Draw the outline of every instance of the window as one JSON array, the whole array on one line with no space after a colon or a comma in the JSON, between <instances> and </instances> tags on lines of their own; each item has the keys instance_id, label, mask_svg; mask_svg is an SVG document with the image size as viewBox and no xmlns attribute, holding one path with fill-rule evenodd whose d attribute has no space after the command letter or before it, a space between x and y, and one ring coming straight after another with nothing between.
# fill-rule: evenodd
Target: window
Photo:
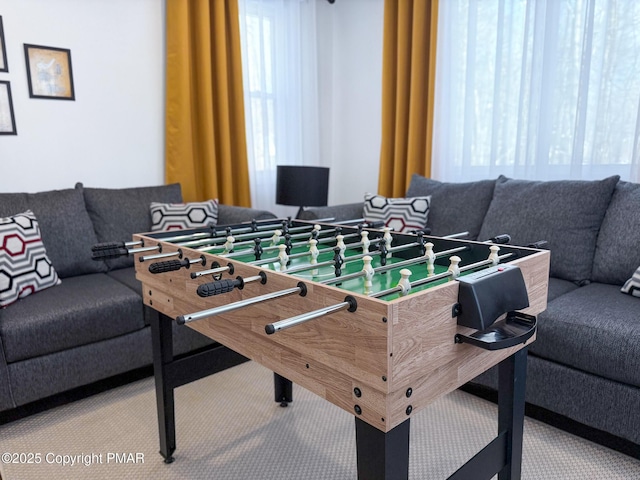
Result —
<instances>
[{"instance_id":1,"label":"window","mask_svg":"<svg viewBox=\"0 0 640 480\"><path fill-rule=\"evenodd\" d=\"M319 165L319 155L316 59L315 36L315 2L311 0L239 0L245 98L245 110L252 206L269 210L282 216L295 214L295 208L276 206L275 201L276 165Z\"/></svg>"},{"instance_id":2,"label":"window","mask_svg":"<svg viewBox=\"0 0 640 480\"><path fill-rule=\"evenodd\" d=\"M438 44L433 170L434 179L461 181L496 177L500 174L518 178L541 179L595 179L616 174L627 180L640 181L640 54L640 2L627 0L448 0L439 4Z\"/></svg>"}]
</instances>

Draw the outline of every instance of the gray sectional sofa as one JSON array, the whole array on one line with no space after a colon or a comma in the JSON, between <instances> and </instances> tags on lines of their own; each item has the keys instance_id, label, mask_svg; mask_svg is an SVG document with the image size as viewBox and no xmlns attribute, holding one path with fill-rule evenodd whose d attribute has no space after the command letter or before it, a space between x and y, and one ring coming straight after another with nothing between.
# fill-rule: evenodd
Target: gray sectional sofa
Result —
<instances>
[{"instance_id":1,"label":"gray sectional sofa","mask_svg":"<svg viewBox=\"0 0 640 480\"><path fill-rule=\"evenodd\" d=\"M530 347L526 398L529 405L549 414L553 421L569 420L574 427L586 426L587 435L612 445L621 440L622 450L636 456L640 455L640 299L621 292L621 287L640 265L640 184L619 181L618 176L596 181L560 181L538 182L503 178L466 183L444 183L413 175L406 197L431 196L427 225L432 234L441 236L468 231L470 239L484 240L503 233L511 234L513 244L526 245L546 239L551 255L548 309L539 316L537 339ZM333 218L340 220L363 217L363 202L345 205L305 209L302 217L308 219ZM475 379L473 387L496 390L497 372L492 370Z\"/></svg>"},{"instance_id":2,"label":"gray sectional sofa","mask_svg":"<svg viewBox=\"0 0 640 480\"><path fill-rule=\"evenodd\" d=\"M36 403L45 404L59 394L152 365L150 325L143 314L140 283L135 279L132 257L108 261L93 261L91 247L98 242L129 241L133 233L149 232L151 228L150 202L177 203L182 201L180 185L117 189L85 188L79 183L75 188L37 193L0 193L0 217L7 217L30 210L35 214L47 254L61 281L59 285L36 292L0 309L0 421L11 420L16 412ZM220 204L218 224L231 224L276 217L269 212ZM174 328L174 351L177 355L203 347L212 342L190 329Z\"/></svg>"}]
</instances>

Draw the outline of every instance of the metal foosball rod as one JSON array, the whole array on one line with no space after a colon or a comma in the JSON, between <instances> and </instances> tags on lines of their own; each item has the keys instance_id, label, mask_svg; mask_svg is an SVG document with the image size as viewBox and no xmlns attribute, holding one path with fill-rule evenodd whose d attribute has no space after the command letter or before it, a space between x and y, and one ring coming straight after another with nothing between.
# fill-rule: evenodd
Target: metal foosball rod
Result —
<instances>
[{"instance_id":1,"label":"metal foosball rod","mask_svg":"<svg viewBox=\"0 0 640 480\"><path fill-rule=\"evenodd\" d=\"M380 255L384 266L388 257L393 253L416 247L426 248L421 236L419 241L394 247L387 249L385 245L380 245L380 250L368 251L368 247L373 244L390 243L385 237L382 237L370 240L366 239L366 231L362 231L364 241L360 242L347 244L340 248L340 257L347 263L363 259L366 255ZM317 263L311 263L288 269L286 273L293 274L328 266L334 266L336 270L336 276L339 276L339 267L343 264L336 265L336 256L333 260ZM344 255L344 251L349 249L362 247L364 253L357 255L349 256L347 261ZM259 265L278 262L279 258L268 259L258 262L250 262L255 265ZM285 257L286 261L292 258L308 256L310 252L305 252ZM457 249L450 250L446 252L459 251L468 247L460 247ZM326 253L329 249L322 249ZM428 242L426 245L433 245ZM281 266L283 262L280 260Z\"/></svg>"},{"instance_id":2,"label":"metal foosball rod","mask_svg":"<svg viewBox=\"0 0 640 480\"><path fill-rule=\"evenodd\" d=\"M401 279L396 287L372 294L369 294L370 297L377 298L396 293L403 295L407 295L412 288L449 277L457 277L462 272L496 264L513 255L510 253L504 255L473 263L462 267L458 267L459 257L451 256L452 264L449 270L440 274L411 282L409 281L410 271L406 269L401 270ZM332 313L349 308L349 312L357 310L357 303L353 297L349 296L345 298L345 302L329 306L266 325L265 330L268 335Z\"/></svg>"},{"instance_id":3,"label":"metal foosball rod","mask_svg":"<svg viewBox=\"0 0 640 480\"><path fill-rule=\"evenodd\" d=\"M222 247L228 236L233 236L235 245L250 245L255 238L259 238L266 239L274 235L279 231L282 236L282 230L278 228L271 230L266 230L241 234L237 234L232 231L226 231L224 237L223 235L217 236L214 238L198 240L183 243L179 244L184 247L204 247L217 248ZM307 230L311 230L314 228L310 226L303 227L294 227L288 231L302 229ZM303 238L306 234L302 233L300 234L296 234L299 238Z\"/></svg>"},{"instance_id":4,"label":"metal foosball rod","mask_svg":"<svg viewBox=\"0 0 640 480\"><path fill-rule=\"evenodd\" d=\"M357 237L362 238L362 233L356 233L345 235L339 234L334 237L321 237L316 240L318 245L325 243L331 243L335 242L339 245L343 245L342 250L362 247L362 243L358 242L353 242L345 245L343 240ZM248 250L218 254L220 256L227 258L243 257L249 254ZM272 257L272 260L258 258L253 261L247 263L251 265L263 265L279 261L277 257ZM295 248L308 246L310 240L300 242L290 243L284 242L288 248L287 252ZM260 253L271 253L279 250L280 245L271 243L272 245L262 248ZM290 259L302 257L308 253L303 252L299 254L297 253L289 257ZM330 233L333 231L340 232L342 229L338 227L334 229L323 231L320 233ZM369 246L380 242L380 239L373 239L369 241ZM294 237L290 235L286 239L290 240ZM198 250L207 250L205 247Z\"/></svg>"},{"instance_id":5,"label":"metal foosball rod","mask_svg":"<svg viewBox=\"0 0 640 480\"><path fill-rule=\"evenodd\" d=\"M95 244L92 248L92 252L95 252L94 259L114 258L122 256L151 251L158 249L161 251L158 246L144 247L143 241L128 241L126 242L111 242ZM212 238L216 237L215 227L210 227L207 231L176 235L158 239L170 243L194 241L198 239ZM245 232L257 229L271 228L275 224L271 223L264 225L258 225L258 222L274 222L270 220L257 221L252 220L252 227L248 227L232 230L234 232ZM143 247L141 248L134 248L132 247ZM102 251L103 254L97 253Z\"/></svg>"},{"instance_id":6,"label":"metal foosball rod","mask_svg":"<svg viewBox=\"0 0 640 480\"><path fill-rule=\"evenodd\" d=\"M138 259L141 262L156 260L163 258L170 258L178 255L178 258L182 258L183 253L181 249L177 249L179 250L173 252L161 253L149 255L139 256Z\"/></svg>"},{"instance_id":7,"label":"metal foosball rod","mask_svg":"<svg viewBox=\"0 0 640 480\"><path fill-rule=\"evenodd\" d=\"M116 242L108 244L99 244L92 247L92 260L105 260L123 257L139 253L157 251L162 253L162 245L160 244L154 246L131 248L124 246L114 246L117 245L126 245L126 242Z\"/></svg>"},{"instance_id":8,"label":"metal foosball rod","mask_svg":"<svg viewBox=\"0 0 640 480\"><path fill-rule=\"evenodd\" d=\"M295 294L298 294L303 297L307 295L307 287L303 282L299 282L296 287L294 287L242 300L228 304L201 311L176 317L176 323L180 325L213 316L229 312L252 305L263 302Z\"/></svg>"},{"instance_id":9,"label":"metal foosball rod","mask_svg":"<svg viewBox=\"0 0 640 480\"><path fill-rule=\"evenodd\" d=\"M375 273L382 273L394 269L421 263L425 263L428 259L426 255L398 262L375 268ZM363 270L346 275L321 281L322 284L330 285L365 276ZM436 253L434 258L438 258L456 253L467 249L469 247L458 247Z\"/></svg>"},{"instance_id":10,"label":"metal foosball rod","mask_svg":"<svg viewBox=\"0 0 640 480\"><path fill-rule=\"evenodd\" d=\"M159 238L159 240L169 243L173 243L179 246L188 246L197 245L201 243L205 244L215 239L223 239L230 234L239 234L245 232L257 232L261 230L270 229L279 224L275 223L271 220L265 220L259 221L251 220L253 226L233 229L229 227L223 231L217 232L214 226L209 227L208 231L177 235L169 237ZM92 251L98 251L107 249L120 248L130 249L130 247L143 245L142 241L134 242L116 242L96 244L92 247ZM127 255L147 251L151 251L158 247L149 247L149 250L144 250L136 249L127 251ZM258 222L271 222L264 225L258 225Z\"/></svg>"},{"instance_id":11,"label":"metal foosball rod","mask_svg":"<svg viewBox=\"0 0 640 480\"><path fill-rule=\"evenodd\" d=\"M179 269L183 268L190 268L191 264L199 263L203 266L207 265L206 264L206 258L203 254L199 258L195 258L191 259L186 258L179 260L171 260L153 263L149 265L149 272L153 274L157 274L180 270Z\"/></svg>"},{"instance_id":12,"label":"metal foosball rod","mask_svg":"<svg viewBox=\"0 0 640 480\"><path fill-rule=\"evenodd\" d=\"M202 247L209 246L212 248L221 247L230 235L234 237L234 245L238 246L251 244L255 238L261 238L266 239L271 236L275 235L278 231L280 236L286 231L281 228L276 228L272 230L255 231L242 234L237 234L232 230L226 230L226 236L221 235L210 239L205 239L182 243L179 245L190 247ZM309 226L291 227L286 230L292 237L299 238L303 238L308 235L304 233L296 233L292 234L291 232L311 232L315 230L321 231L321 227L318 225Z\"/></svg>"},{"instance_id":13,"label":"metal foosball rod","mask_svg":"<svg viewBox=\"0 0 640 480\"><path fill-rule=\"evenodd\" d=\"M318 245L326 243L331 243L336 242L339 244L346 239L362 237L362 233L354 233L350 234L344 235L339 234L334 237L321 237L317 239ZM219 255L227 258L233 258L245 256L249 253L246 249L243 251L236 251L229 253L224 253ZM265 253L269 253L277 251L280 247L276 244L272 244L271 246L263 247L262 252ZM301 242L293 242L289 245L290 249L308 246L308 240ZM331 233L334 231L341 231L340 227L337 228L323 231L320 233ZM378 239L371 239L370 243L378 242ZM350 246L356 244L353 242L345 245ZM287 238L291 239L295 236L290 236ZM256 261L261 261L261 259L256 259ZM265 259L265 263L270 263ZM248 262L251 264L256 264L253 262ZM273 261L277 261L276 257Z\"/></svg>"},{"instance_id":14,"label":"metal foosball rod","mask_svg":"<svg viewBox=\"0 0 640 480\"><path fill-rule=\"evenodd\" d=\"M261 271L257 275L249 277L243 277L239 276L234 279L222 279L199 285L196 291L199 297L208 297L231 292L236 288L242 290L247 285L258 281L263 285L267 283L267 276L265 272Z\"/></svg>"},{"instance_id":15,"label":"metal foosball rod","mask_svg":"<svg viewBox=\"0 0 640 480\"><path fill-rule=\"evenodd\" d=\"M514 254L510 253L495 257L496 259L491 258L477 262L464 266L458 268L456 272L449 270L433 276L424 278L410 282L411 289L412 288L420 286L450 277L459 276L459 274L466 271L484 267L486 266L495 265L501 261L512 256ZM374 298L379 298L396 293L401 293L403 289L398 286L368 295Z\"/></svg>"},{"instance_id":16,"label":"metal foosball rod","mask_svg":"<svg viewBox=\"0 0 640 480\"><path fill-rule=\"evenodd\" d=\"M227 272L231 275L234 273L234 266L232 263L228 263L227 266L221 266L216 262L214 261L211 269L202 270L195 272L191 272L190 276L193 280L201 276L208 275L215 275Z\"/></svg>"},{"instance_id":17,"label":"metal foosball rod","mask_svg":"<svg viewBox=\"0 0 640 480\"><path fill-rule=\"evenodd\" d=\"M346 257L344 263L339 264L341 266L345 263L349 263L364 259L367 256L381 256L382 261L386 263L386 258L387 253L392 253L410 249L421 244L415 243L394 247L388 251L386 250L381 250L367 251L360 254L353 255ZM334 259L319 263L312 263L292 268L287 270L287 273L294 274L326 266L336 266L336 260L334 256ZM347 250L359 247L363 245L359 242L354 244L347 244ZM371 244L383 242L382 238L371 240ZM301 255L296 254L296 256L309 256L308 251ZM335 248L331 249L323 249L322 251L326 253L327 251L331 250L335 251ZM319 283L325 283L334 279L330 279ZM398 265L402 262L397 262L394 266ZM341 276L340 279L345 279L346 277ZM344 256L341 252L339 256L344 257ZM276 262L273 259L272 262L266 262L269 263ZM288 258L294 258L294 255L293 255Z\"/></svg>"},{"instance_id":18,"label":"metal foosball rod","mask_svg":"<svg viewBox=\"0 0 640 480\"><path fill-rule=\"evenodd\" d=\"M247 254L246 250L236 252L236 247L243 247L253 245L262 238L253 236L250 240L237 242L239 237L227 237L228 245L226 242L224 245L218 244L213 245L205 243L198 243L203 246L197 250L213 253L211 250L224 247L225 251L221 254L227 256L243 256ZM280 230L276 230L274 235L265 239L271 240L271 247L267 247L268 250L272 247L277 248L277 245L282 237L282 233ZM303 233L299 234L289 234L289 239L299 239L309 237L309 233ZM311 238L314 237L313 232L328 233L328 231L320 232L318 225L315 225L313 230L311 230ZM298 245L305 245L307 242L302 242ZM318 226L318 230L314 229Z\"/></svg>"},{"instance_id":19,"label":"metal foosball rod","mask_svg":"<svg viewBox=\"0 0 640 480\"><path fill-rule=\"evenodd\" d=\"M335 259L316 263L311 263L287 269L286 272L289 274L294 274L306 271L329 266L335 266ZM344 263L348 263L360 260L368 255L381 253L378 251L368 253L360 254L347 257L349 259ZM308 255L308 253L305 254Z\"/></svg>"},{"instance_id":20,"label":"metal foosball rod","mask_svg":"<svg viewBox=\"0 0 640 480\"><path fill-rule=\"evenodd\" d=\"M355 312L357 309L357 302L354 296L347 295L344 302L319 309L280 321L268 324L265 327L265 332L270 335L274 333L306 322L315 319L332 314L339 311L346 310L350 312Z\"/></svg>"},{"instance_id":21,"label":"metal foosball rod","mask_svg":"<svg viewBox=\"0 0 640 480\"><path fill-rule=\"evenodd\" d=\"M278 263L278 257L273 257L265 259L249 262L248 264L256 266L265 265L271 263ZM289 255L289 260L294 259L307 257L311 254L307 251ZM346 250L360 248L363 246L362 242L353 242L355 243L345 244ZM326 247L328 248L318 249L318 254L333 253L335 247ZM370 240L371 245L379 243L383 239L381 238L377 239ZM304 243L297 246L304 246L308 244L308 242ZM314 267L318 267L317 263ZM290 269L288 273L291 273ZM319 245L320 241L317 242Z\"/></svg>"},{"instance_id":22,"label":"metal foosball rod","mask_svg":"<svg viewBox=\"0 0 640 480\"><path fill-rule=\"evenodd\" d=\"M244 222L239 225L250 223L250 226L244 227L238 227L234 228L228 227L223 230L217 231L215 227L211 227L210 238L225 237L229 235L240 235L248 233L253 233L267 230L273 230L280 227L284 223L290 224L290 221L281 219L267 219L265 220L252 220L249 222ZM174 241L178 240L177 236L172 238L161 239L165 241ZM185 239L190 236L186 235Z\"/></svg>"}]
</instances>

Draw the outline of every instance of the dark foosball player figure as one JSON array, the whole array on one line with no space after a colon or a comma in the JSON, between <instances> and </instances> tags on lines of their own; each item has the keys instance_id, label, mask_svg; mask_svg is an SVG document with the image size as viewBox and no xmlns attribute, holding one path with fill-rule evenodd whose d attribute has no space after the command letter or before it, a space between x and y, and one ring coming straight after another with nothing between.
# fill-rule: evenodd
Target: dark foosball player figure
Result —
<instances>
[{"instance_id":1,"label":"dark foosball player figure","mask_svg":"<svg viewBox=\"0 0 640 480\"><path fill-rule=\"evenodd\" d=\"M274 371L274 400L284 406L292 401L292 380L355 416L358 479L408 479L410 420L421 408L499 363L499 412L497 437L449 478L456 480L489 479L498 474L500 480L520 479L527 345L535 339L536 317L546 306L549 253L532 248L504 245L506 238L495 238L485 243L430 236L424 233L398 234L364 225L315 225L304 221L258 222L199 231L134 235L134 242L96 247L95 256L137 255L136 276L143 284L144 302L152 328L161 455L171 463L175 449L174 388L251 358ZM209 350L175 360L172 351L172 322L189 327L220 342ZM232 248L225 245L234 236Z\"/></svg>"}]
</instances>

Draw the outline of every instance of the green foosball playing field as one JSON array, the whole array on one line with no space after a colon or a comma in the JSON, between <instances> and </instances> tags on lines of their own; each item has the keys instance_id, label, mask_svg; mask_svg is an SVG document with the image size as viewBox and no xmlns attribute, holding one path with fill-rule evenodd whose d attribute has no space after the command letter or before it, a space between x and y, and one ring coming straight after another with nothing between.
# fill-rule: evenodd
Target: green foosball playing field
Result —
<instances>
[{"instance_id":1,"label":"green foosball playing field","mask_svg":"<svg viewBox=\"0 0 640 480\"><path fill-rule=\"evenodd\" d=\"M280 257L286 246L282 244L274 245L277 241L261 249L260 260L256 260L255 241L259 234L247 234L240 242L233 244L220 244L214 247L201 247L201 251L227 257L231 260L255 265L268 270L284 272L305 280L334 285L350 292L370 295L387 300L393 300L406 293L397 291L397 287L402 278L401 269L408 269L410 273L409 281L414 285L417 279L424 281L430 277L436 277L426 283L411 286L411 291L420 291L452 280L454 276L445 274L449 269L449 257L455 258L455 248L445 257L442 252L434 252L441 257L441 263L433 262L433 271L429 273L426 260L416 247L402 248L399 253L402 257L392 254L382 255L378 248L383 242L381 237L372 240L365 253L359 235L353 233L348 236L352 243L346 243L340 268L340 276L336 277L336 236L329 236L334 233L333 229L318 232L323 236L319 236L313 245L318 252L314 259L310 252L311 248L308 232L295 234L297 242L293 243L284 259L284 268ZM372 285L366 286L363 270L366 259L365 255L370 257L370 265L374 272L370 280ZM470 268L464 269L458 274L463 275L474 270ZM481 268L493 263L486 262L476 268ZM490 250L487 246L487 257Z\"/></svg>"}]
</instances>

